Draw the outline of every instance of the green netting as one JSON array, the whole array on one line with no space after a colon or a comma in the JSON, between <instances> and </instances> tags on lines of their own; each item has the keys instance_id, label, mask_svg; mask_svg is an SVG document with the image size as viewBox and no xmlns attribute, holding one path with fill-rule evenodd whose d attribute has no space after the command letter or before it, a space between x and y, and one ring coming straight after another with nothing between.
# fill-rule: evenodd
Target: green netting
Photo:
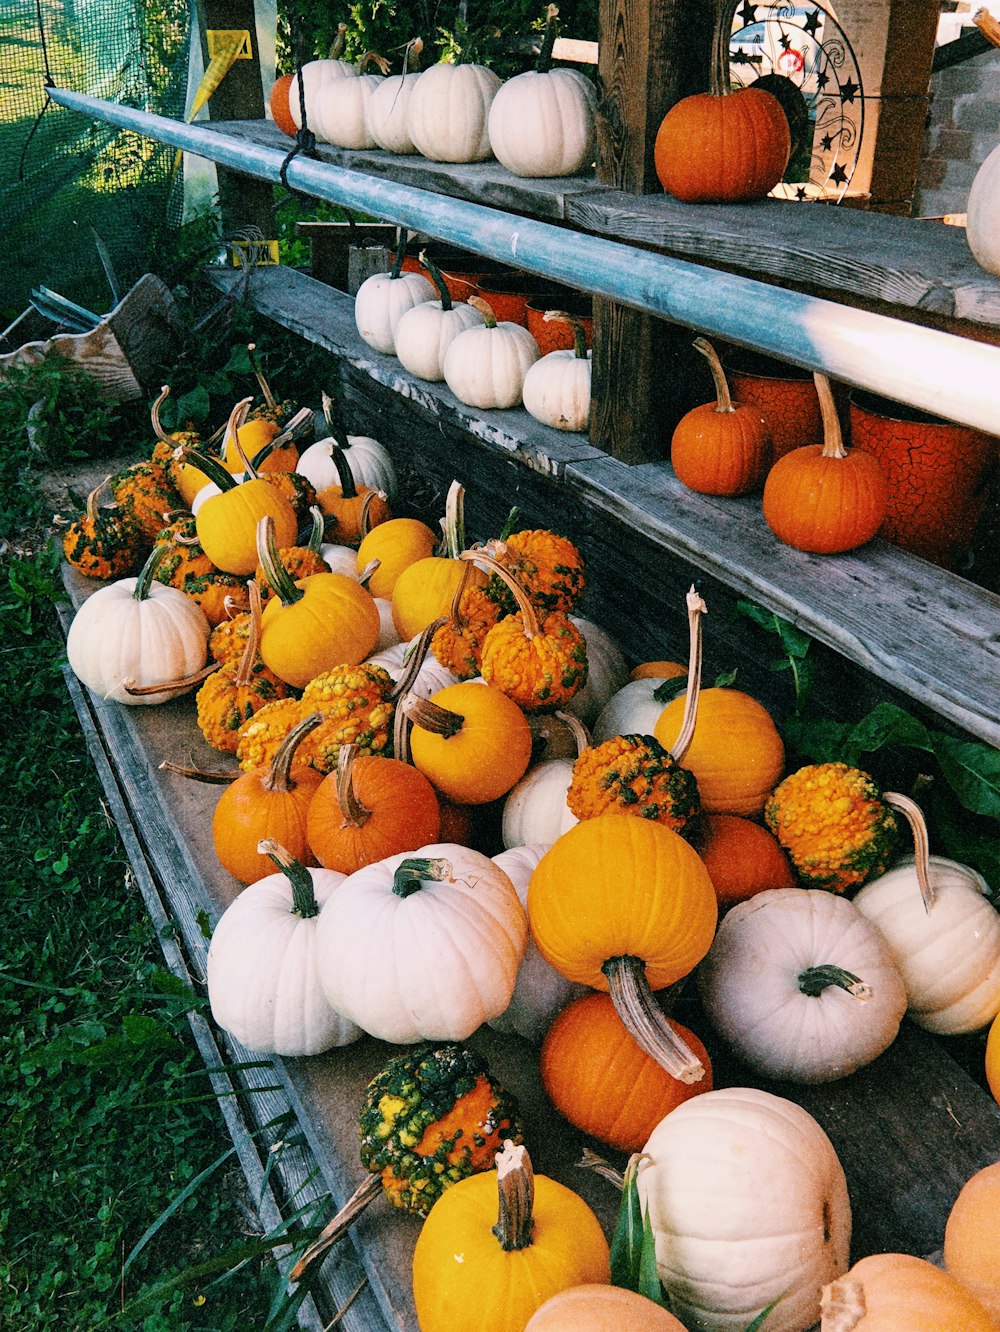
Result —
<instances>
[{"instance_id":1,"label":"green netting","mask_svg":"<svg viewBox=\"0 0 1000 1332\"><path fill-rule=\"evenodd\" d=\"M89 121L86 117L45 102L47 75L57 85L182 119L187 82L190 11L188 0L5 0L0 7L0 227L5 241L0 276L0 329L27 307L32 289L41 284L102 314L113 302L98 253L95 232L103 242L123 288L127 288L149 268L164 227L179 221L180 189L172 190L174 151L133 134Z\"/></svg>"}]
</instances>

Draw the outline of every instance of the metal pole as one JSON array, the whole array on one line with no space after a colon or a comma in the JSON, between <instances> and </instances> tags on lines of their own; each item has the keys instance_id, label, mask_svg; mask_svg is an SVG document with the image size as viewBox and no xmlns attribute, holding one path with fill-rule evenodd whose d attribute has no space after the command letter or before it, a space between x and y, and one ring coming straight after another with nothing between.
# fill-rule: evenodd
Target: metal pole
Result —
<instances>
[{"instance_id":1,"label":"metal pole","mask_svg":"<svg viewBox=\"0 0 1000 1332\"><path fill-rule=\"evenodd\" d=\"M287 184L304 193L388 220L566 284L660 316L704 334L720 337L952 420L993 433L1000 431L1000 347L996 347L600 238L299 156L288 165ZM210 159L259 179L278 182L285 153L194 124L189 125L66 90L51 87L49 96L59 105Z\"/></svg>"}]
</instances>

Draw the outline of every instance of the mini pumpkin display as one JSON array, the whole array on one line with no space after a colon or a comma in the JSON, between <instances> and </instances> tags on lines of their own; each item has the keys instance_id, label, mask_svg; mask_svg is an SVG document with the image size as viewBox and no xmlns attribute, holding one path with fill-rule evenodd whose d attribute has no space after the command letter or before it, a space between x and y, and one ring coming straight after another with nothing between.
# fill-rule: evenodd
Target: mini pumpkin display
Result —
<instances>
[{"instance_id":1,"label":"mini pumpkin display","mask_svg":"<svg viewBox=\"0 0 1000 1332\"><path fill-rule=\"evenodd\" d=\"M711 495L736 496L749 493L758 487L773 459L773 447L769 428L764 417L753 406L733 402L725 372L714 348L705 338L696 338L693 345L708 360L716 393L716 402L697 406L686 413L675 427L671 442L671 462L678 479L692 491Z\"/></svg>"},{"instance_id":2,"label":"mini pumpkin display","mask_svg":"<svg viewBox=\"0 0 1000 1332\"><path fill-rule=\"evenodd\" d=\"M432 1210L419 1233L413 1256L413 1294L421 1332L479 1332L487 1326L493 1332L522 1332L528 1319L547 1298L570 1286L588 1282L606 1283L610 1281L608 1245L596 1216L580 1197L556 1181L534 1174L525 1147L507 1141L498 1156L496 1172L472 1175L444 1193ZM462 1253L462 1262L454 1262L455 1253Z\"/></svg>"},{"instance_id":3,"label":"mini pumpkin display","mask_svg":"<svg viewBox=\"0 0 1000 1332\"><path fill-rule=\"evenodd\" d=\"M562 311L550 310L542 316L546 322L558 321L568 324L572 329L574 341L572 348L550 351L529 367L524 377L522 396L524 407L535 419L554 428L569 431L584 431L588 426L591 398L591 354L587 347L584 330L580 322Z\"/></svg>"},{"instance_id":4,"label":"mini pumpkin display","mask_svg":"<svg viewBox=\"0 0 1000 1332\"><path fill-rule=\"evenodd\" d=\"M528 369L541 356L538 344L525 327L508 321L498 323L491 307L482 298L474 296L468 300L483 316L483 326L469 328L459 333L450 344L444 356L443 375L448 387L462 403L482 409L507 408L521 404L524 377Z\"/></svg>"}]
</instances>

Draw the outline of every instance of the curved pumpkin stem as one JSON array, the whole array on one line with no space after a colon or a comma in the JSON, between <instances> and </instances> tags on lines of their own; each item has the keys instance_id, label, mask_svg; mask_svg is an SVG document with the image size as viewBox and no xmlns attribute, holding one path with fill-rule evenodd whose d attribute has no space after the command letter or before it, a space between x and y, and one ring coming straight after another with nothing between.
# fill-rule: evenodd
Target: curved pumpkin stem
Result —
<instances>
[{"instance_id":1,"label":"curved pumpkin stem","mask_svg":"<svg viewBox=\"0 0 1000 1332\"><path fill-rule=\"evenodd\" d=\"M252 371L260 387L267 408L272 414L276 414L277 404L268 382L264 376L256 356L256 343L248 343L247 350Z\"/></svg>"},{"instance_id":2,"label":"curved pumpkin stem","mask_svg":"<svg viewBox=\"0 0 1000 1332\"><path fill-rule=\"evenodd\" d=\"M537 73L548 73L552 66L554 44L558 34L558 7L554 4L550 4L547 8L545 17L546 23L544 35L535 67Z\"/></svg>"},{"instance_id":3,"label":"curved pumpkin stem","mask_svg":"<svg viewBox=\"0 0 1000 1332\"><path fill-rule=\"evenodd\" d=\"M291 780L290 769L297 749L302 740L324 720L323 714L317 711L308 715L293 728L283 739L275 753L266 774L262 779L261 786L265 791L285 793L295 789L295 783Z\"/></svg>"},{"instance_id":4,"label":"curved pumpkin stem","mask_svg":"<svg viewBox=\"0 0 1000 1332\"><path fill-rule=\"evenodd\" d=\"M852 1332L867 1315L867 1309L863 1287L860 1282L848 1276L835 1280L823 1287L821 1295L821 1332Z\"/></svg>"},{"instance_id":5,"label":"curved pumpkin stem","mask_svg":"<svg viewBox=\"0 0 1000 1332\"><path fill-rule=\"evenodd\" d=\"M824 441L821 456L831 458L845 458L849 455L844 445L841 426L829 378L820 372L814 372L813 378L819 400Z\"/></svg>"},{"instance_id":6,"label":"curved pumpkin stem","mask_svg":"<svg viewBox=\"0 0 1000 1332\"><path fill-rule=\"evenodd\" d=\"M423 664L435 633L447 622L447 617L439 617L430 623L404 654L405 669L388 697L395 705L393 747L394 756L402 762L410 762L409 733L411 723L404 704Z\"/></svg>"},{"instance_id":7,"label":"curved pumpkin stem","mask_svg":"<svg viewBox=\"0 0 1000 1332\"><path fill-rule=\"evenodd\" d=\"M421 250L418 257L420 264L425 267L440 296L442 311L449 311L453 308L453 304L449 288L440 270L425 250Z\"/></svg>"},{"instance_id":8,"label":"curved pumpkin stem","mask_svg":"<svg viewBox=\"0 0 1000 1332\"><path fill-rule=\"evenodd\" d=\"M926 823L920 807L909 797L900 793L890 791L882 793L885 803L902 813L910 827L914 842L915 870L925 911L929 914L935 902L935 892L930 874L929 851L929 841Z\"/></svg>"},{"instance_id":9,"label":"curved pumpkin stem","mask_svg":"<svg viewBox=\"0 0 1000 1332\"><path fill-rule=\"evenodd\" d=\"M366 490L362 503L358 519L359 535L362 540L371 532L371 511L376 498L384 503L388 503L388 495L383 491L371 488ZM354 484L352 474L352 485Z\"/></svg>"},{"instance_id":10,"label":"curved pumpkin stem","mask_svg":"<svg viewBox=\"0 0 1000 1332\"><path fill-rule=\"evenodd\" d=\"M291 1270L288 1278L293 1282L298 1282L314 1262L325 1254L346 1232L349 1227L371 1202L383 1192L383 1182L380 1174L371 1174L360 1184L344 1205L324 1228L319 1235L303 1252Z\"/></svg>"},{"instance_id":11,"label":"curved pumpkin stem","mask_svg":"<svg viewBox=\"0 0 1000 1332\"><path fill-rule=\"evenodd\" d=\"M421 36L416 36L405 44L401 71L404 76L408 73L419 72L424 44Z\"/></svg>"},{"instance_id":12,"label":"curved pumpkin stem","mask_svg":"<svg viewBox=\"0 0 1000 1332\"><path fill-rule=\"evenodd\" d=\"M256 579L248 579L249 611L250 616L249 633L232 682L233 689L245 688L252 685L259 652L261 633L262 600L259 586Z\"/></svg>"},{"instance_id":13,"label":"curved pumpkin stem","mask_svg":"<svg viewBox=\"0 0 1000 1332\"><path fill-rule=\"evenodd\" d=\"M238 771L206 770L191 766L180 765L169 760L162 760L158 766L158 770L184 776L189 779L209 784L229 785L241 775Z\"/></svg>"},{"instance_id":14,"label":"curved pumpkin stem","mask_svg":"<svg viewBox=\"0 0 1000 1332\"><path fill-rule=\"evenodd\" d=\"M368 51L361 56L356 65L359 75L364 75L369 65L374 64L383 77L387 75L391 66L389 61L385 57L373 51Z\"/></svg>"},{"instance_id":15,"label":"curved pumpkin stem","mask_svg":"<svg viewBox=\"0 0 1000 1332\"><path fill-rule=\"evenodd\" d=\"M419 891L425 881L438 882L454 882L454 872L452 862L445 858L410 857L402 861L395 869L392 890L395 895L404 899Z\"/></svg>"},{"instance_id":16,"label":"curved pumpkin stem","mask_svg":"<svg viewBox=\"0 0 1000 1332\"><path fill-rule=\"evenodd\" d=\"M319 554L323 543L326 523L325 516L317 504L309 507L311 522L310 534L305 546L312 554Z\"/></svg>"},{"instance_id":17,"label":"curved pumpkin stem","mask_svg":"<svg viewBox=\"0 0 1000 1332\"><path fill-rule=\"evenodd\" d=\"M494 310L490 304L480 296L470 296L467 303L479 311L484 316L484 326L488 329L494 329L498 326Z\"/></svg>"},{"instance_id":18,"label":"curved pumpkin stem","mask_svg":"<svg viewBox=\"0 0 1000 1332\"><path fill-rule=\"evenodd\" d=\"M131 677L123 680L122 685L125 692L131 696L138 697L146 696L168 690L181 692L186 691L201 683L221 667L223 663L219 661L215 661L188 676L178 678L174 680L161 683L142 686L137 685Z\"/></svg>"},{"instance_id":19,"label":"curved pumpkin stem","mask_svg":"<svg viewBox=\"0 0 1000 1332\"><path fill-rule=\"evenodd\" d=\"M256 539L258 560L268 585L279 598L283 605L288 606L298 602L305 594L282 564L279 550L276 543L274 521L272 515L265 515L259 519L256 530Z\"/></svg>"},{"instance_id":20,"label":"curved pumpkin stem","mask_svg":"<svg viewBox=\"0 0 1000 1332\"><path fill-rule=\"evenodd\" d=\"M692 584L686 597L689 628L689 656L685 704L680 733L670 751L671 755L678 764L682 763L693 739L696 726L698 700L700 694L703 650L701 617L707 613L707 606Z\"/></svg>"},{"instance_id":21,"label":"curved pumpkin stem","mask_svg":"<svg viewBox=\"0 0 1000 1332\"><path fill-rule=\"evenodd\" d=\"M663 1014L646 980L645 963L639 958L629 954L608 959L601 968L608 980L612 1002L626 1029L644 1052L673 1077L687 1085L699 1081L706 1075L704 1066Z\"/></svg>"},{"instance_id":22,"label":"curved pumpkin stem","mask_svg":"<svg viewBox=\"0 0 1000 1332\"><path fill-rule=\"evenodd\" d=\"M578 319L566 312L557 310L547 310L543 316L543 322L562 322L570 325L573 333L574 343L574 359L587 359L587 351L586 336L583 326Z\"/></svg>"},{"instance_id":23,"label":"curved pumpkin stem","mask_svg":"<svg viewBox=\"0 0 1000 1332\"><path fill-rule=\"evenodd\" d=\"M474 563L485 564L508 588L514 597L521 615L525 638L530 640L541 634L542 630L535 607L521 585L513 575L492 552L497 551L503 552L507 547L503 543L491 541L486 548L477 547L461 552L460 559Z\"/></svg>"},{"instance_id":24,"label":"curved pumpkin stem","mask_svg":"<svg viewBox=\"0 0 1000 1332\"><path fill-rule=\"evenodd\" d=\"M220 491L224 493L235 488L239 483L218 458L187 445L179 445L174 449L172 457L176 460L182 460L193 465L202 472L208 481L216 485Z\"/></svg>"},{"instance_id":25,"label":"curved pumpkin stem","mask_svg":"<svg viewBox=\"0 0 1000 1332\"><path fill-rule=\"evenodd\" d=\"M563 722L571 732L577 748L577 757L581 756L592 743L586 728L580 720L571 713L558 710L553 715Z\"/></svg>"},{"instance_id":26,"label":"curved pumpkin stem","mask_svg":"<svg viewBox=\"0 0 1000 1332\"><path fill-rule=\"evenodd\" d=\"M341 745L338 752L336 794L339 808L343 817L343 827L362 827L371 816L372 811L362 804L356 793L353 783L353 765L358 752L358 745L352 742Z\"/></svg>"},{"instance_id":27,"label":"curved pumpkin stem","mask_svg":"<svg viewBox=\"0 0 1000 1332\"><path fill-rule=\"evenodd\" d=\"M445 505L445 515L441 522L443 533L442 541L434 553L439 556L458 559L466 544L465 537L464 502L465 494L464 486L458 480L453 480L448 489Z\"/></svg>"},{"instance_id":28,"label":"curved pumpkin stem","mask_svg":"<svg viewBox=\"0 0 1000 1332\"><path fill-rule=\"evenodd\" d=\"M819 997L829 986L836 986L842 989L860 1002L867 1002L872 996L871 987L863 982L858 976L838 966L830 964L823 964L806 968L798 977L798 986L801 993L810 997Z\"/></svg>"},{"instance_id":29,"label":"curved pumpkin stem","mask_svg":"<svg viewBox=\"0 0 1000 1332\"><path fill-rule=\"evenodd\" d=\"M508 1138L497 1156L498 1220L493 1232L505 1253L529 1248L532 1244L534 1192L534 1178L532 1165L526 1148L521 1144L516 1145Z\"/></svg>"},{"instance_id":30,"label":"curved pumpkin stem","mask_svg":"<svg viewBox=\"0 0 1000 1332\"><path fill-rule=\"evenodd\" d=\"M730 413L735 411L728 382L720 359L713 345L706 339L699 337L694 340L693 345L708 361L712 376L717 400L715 411L721 414Z\"/></svg>"},{"instance_id":31,"label":"curved pumpkin stem","mask_svg":"<svg viewBox=\"0 0 1000 1332\"><path fill-rule=\"evenodd\" d=\"M320 909L316 901L313 881L308 869L273 838L264 838L258 842L257 848L258 854L268 856L285 875L292 889L293 899L293 912L303 919L315 918L318 914Z\"/></svg>"},{"instance_id":32,"label":"curved pumpkin stem","mask_svg":"<svg viewBox=\"0 0 1000 1332\"><path fill-rule=\"evenodd\" d=\"M303 407L290 419L285 427L267 443L260 448L250 461L249 465L252 471L258 470L270 455L287 444L295 442L310 430L313 413L308 407Z\"/></svg>"},{"instance_id":33,"label":"curved pumpkin stem","mask_svg":"<svg viewBox=\"0 0 1000 1332\"><path fill-rule=\"evenodd\" d=\"M581 1157L577 1164L577 1168L589 1170L608 1180L620 1191L624 1190L625 1182L625 1176L607 1161L589 1148L584 1147L581 1152Z\"/></svg>"},{"instance_id":34,"label":"curved pumpkin stem","mask_svg":"<svg viewBox=\"0 0 1000 1332\"><path fill-rule=\"evenodd\" d=\"M413 725L417 725L423 729L447 739L451 738L460 732L465 722L465 716L437 704L428 699L416 698L406 698L399 705Z\"/></svg>"},{"instance_id":35,"label":"curved pumpkin stem","mask_svg":"<svg viewBox=\"0 0 1000 1332\"><path fill-rule=\"evenodd\" d=\"M171 444L175 442L163 431L159 415L161 406L170 393L169 385L163 385L159 394L152 404L150 411L152 428L156 438L161 442Z\"/></svg>"}]
</instances>

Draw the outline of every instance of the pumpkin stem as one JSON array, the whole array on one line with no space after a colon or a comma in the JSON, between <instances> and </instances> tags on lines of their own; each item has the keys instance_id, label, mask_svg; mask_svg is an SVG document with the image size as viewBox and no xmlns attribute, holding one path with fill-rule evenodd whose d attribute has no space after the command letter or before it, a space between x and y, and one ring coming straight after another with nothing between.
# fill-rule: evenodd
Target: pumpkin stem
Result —
<instances>
[{"instance_id":1,"label":"pumpkin stem","mask_svg":"<svg viewBox=\"0 0 1000 1332\"><path fill-rule=\"evenodd\" d=\"M551 3L546 9L546 23L544 35L535 67L537 73L548 73L551 67L553 56L553 50L558 31L558 7Z\"/></svg>"},{"instance_id":2,"label":"pumpkin stem","mask_svg":"<svg viewBox=\"0 0 1000 1332\"><path fill-rule=\"evenodd\" d=\"M574 355L576 359L587 359L587 350L585 330L579 320L566 312L554 310L548 310L543 316L543 322L561 322L569 324L572 328L574 340Z\"/></svg>"},{"instance_id":3,"label":"pumpkin stem","mask_svg":"<svg viewBox=\"0 0 1000 1332\"><path fill-rule=\"evenodd\" d=\"M719 357L715 349L707 339L699 337L694 340L693 345L708 361L712 376L717 399L716 412L720 413L731 413L735 411L727 379Z\"/></svg>"},{"instance_id":4,"label":"pumpkin stem","mask_svg":"<svg viewBox=\"0 0 1000 1332\"><path fill-rule=\"evenodd\" d=\"M829 379L826 375L815 371L813 377L819 399L824 440L821 456L831 458L847 458L847 451L844 446L840 422Z\"/></svg>"},{"instance_id":5,"label":"pumpkin stem","mask_svg":"<svg viewBox=\"0 0 1000 1332\"><path fill-rule=\"evenodd\" d=\"M259 519L256 530L256 540L258 560L265 578L269 586L285 606L296 604L305 594L281 562L279 549L276 543L274 521L272 515L265 515Z\"/></svg>"},{"instance_id":6,"label":"pumpkin stem","mask_svg":"<svg viewBox=\"0 0 1000 1332\"><path fill-rule=\"evenodd\" d=\"M711 48L709 75L709 93L715 96L725 96L731 92L729 49L732 31L733 16L741 0L725 0L720 8Z\"/></svg>"},{"instance_id":7,"label":"pumpkin stem","mask_svg":"<svg viewBox=\"0 0 1000 1332\"><path fill-rule=\"evenodd\" d=\"M316 901L312 877L308 869L273 838L264 838L258 842L257 849L259 854L268 856L286 876L292 889L293 901L293 912L303 919L309 919L317 916L320 909Z\"/></svg>"},{"instance_id":8,"label":"pumpkin stem","mask_svg":"<svg viewBox=\"0 0 1000 1332\"><path fill-rule=\"evenodd\" d=\"M137 601L148 599L156 572L170 550L169 542L158 546L154 546L137 577L132 596Z\"/></svg>"},{"instance_id":9,"label":"pumpkin stem","mask_svg":"<svg viewBox=\"0 0 1000 1332\"><path fill-rule=\"evenodd\" d=\"M309 509L311 521L310 534L305 546L312 554L319 554L322 546L325 532L326 518L318 505L311 505Z\"/></svg>"},{"instance_id":10,"label":"pumpkin stem","mask_svg":"<svg viewBox=\"0 0 1000 1332\"><path fill-rule=\"evenodd\" d=\"M249 409L252 399L248 397L237 403L233 408L227 421L222 452L224 458L228 454L230 443L247 471L253 478L257 475L241 444L238 433L247 420Z\"/></svg>"},{"instance_id":11,"label":"pumpkin stem","mask_svg":"<svg viewBox=\"0 0 1000 1332\"><path fill-rule=\"evenodd\" d=\"M388 275L391 280L400 279L406 250L406 234L404 231L400 236L394 257L392 266Z\"/></svg>"},{"instance_id":12,"label":"pumpkin stem","mask_svg":"<svg viewBox=\"0 0 1000 1332\"><path fill-rule=\"evenodd\" d=\"M162 760L158 766L158 770L185 776L187 778L209 784L230 784L240 775L237 771L205 770L178 764L168 760Z\"/></svg>"},{"instance_id":13,"label":"pumpkin stem","mask_svg":"<svg viewBox=\"0 0 1000 1332\"><path fill-rule=\"evenodd\" d=\"M251 470L258 470L270 455L290 443L294 442L308 431L313 413L308 407L303 407L292 417L284 428L267 443L260 448L250 461Z\"/></svg>"},{"instance_id":14,"label":"pumpkin stem","mask_svg":"<svg viewBox=\"0 0 1000 1332\"><path fill-rule=\"evenodd\" d=\"M192 464L205 475L207 481L214 483L223 494L234 489L238 483L235 476L225 467L219 459L189 445L178 445L173 452L173 458Z\"/></svg>"},{"instance_id":15,"label":"pumpkin stem","mask_svg":"<svg viewBox=\"0 0 1000 1332\"><path fill-rule=\"evenodd\" d=\"M393 878L393 893L404 899L420 889L424 881L443 882L454 882L452 862L444 858L428 858L412 857L402 861L396 869Z\"/></svg>"},{"instance_id":16,"label":"pumpkin stem","mask_svg":"<svg viewBox=\"0 0 1000 1332\"><path fill-rule=\"evenodd\" d=\"M553 715L566 724L572 735L577 748L577 757L580 757L591 744L591 738L582 722L571 713L558 710Z\"/></svg>"},{"instance_id":17,"label":"pumpkin stem","mask_svg":"<svg viewBox=\"0 0 1000 1332\"><path fill-rule=\"evenodd\" d=\"M498 1220L492 1231L499 1241L504 1253L531 1247L533 1226L534 1180L532 1165L526 1148L520 1144L516 1145L508 1138L497 1156Z\"/></svg>"},{"instance_id":18,"label":"pumpkin stem","mask_svg":"<svg viewBox=\"0 0 1000 1332\"><path fill-rule=\"evenodd\" d=\"M357 580L361 586L367 587L368 583L381 566L381 560L377 558L372 558L357 575Z\"/></svg>"},{"instance_id":19,"label":"pumpkin stem","mask_svg":"<svg viewBox=\"0 0 1000 1332\"><path fill-rule=\"evenodd\" d=\"M161 442L173 444L174 442L164 431L161 424L159 414L161 406L170 393L169 385L163 385L159 394L152 404L150 412L153 431L157 439Z\"/></svg>"},{"instance_id":20,"label":"pumpkin stem","mask_svg":"<svg viewBox=\"0 0 1000 1332\"><path fill-rule=\"evenodd\" d=\"M214 661L191 675L158 684L142 686L136 685L133 678L129 678L122 681L122 685L126 693L137 698L166 690L187 691L197 684L201 683L222 666L222 662Z\"/></svg>"},{"instance_id":21,"label":"pumpkin stem","mask_svg":"<svg viewBox=\"0 0 1000 1332\"><path fill-rule=\"evenodd\" d=\"M486 548L477 547L461 552L460 559L480 564L485 564L510 590L517 604L521 616L525 639L531 640L542 632L535 606L516 578L496 556L505 552L507 548L504 543L491 541Z\"/></svg>"},{"instance_id":22,"label":"pumpkin stem","mask_svg":"<svg viewBox=\"0 0 1000 1332\"><path fill-rule=\"evenodd\" d=\"M821 1293L821 1332L852 1332L867 1315L867 1309L863 1288L860 1282L849 1277L843 1277L824 1286Z\"/></svg>"},{"instance_id":23,"label":"pumpkin stem","mask_svg":"<svg viewBox=\"0 0 1000 1332\"><path fill-rule=\"evenodd\" d=\"M493 329L497 327L497 322L494 310L482 297L476 296L470 296L467 303L472 306L480 312L484 318L484 326L488 329Z\"/></svg>"},{"instance_id":24,"label":"pumpkin stem","mask_svg":"<svg viewBox=\"0 0 1000 1332\"><path fill-rule=\"evenodd\" d=\"M94 488L89 492L86 503L86 518L92 525L97 523L99 516L99 507L98 503L100 496L112 479L110 473ZM119 506L115 505L111 507L117 508Z\"/></svg>"},{"instance_id":25,"label":"pumpkin stem","mask_svg":"<svg viewBox=\"0 0 1000 1332\"><path fill-rule=\"evenodd\" d=\"M902 813L910 827L914 843L915 869L925 912L929 914L935 902L935 892L930 874L929 841L926 823L920 807L909 797L900 793L890 791L882 794L886 804Z\"/></svg>"},{"instance_id":26,"label":"pumpkin stem","mask_svg":"<svg viewBox=\"0 0 1000 1332\"><path fill-rule=\"evenodd\" d=\"M616 1011L630 1034L644 1052L676 1079L686 1084L700 1081L705 1075L704 1066L680 1036L659 1007L646 979L645 964L640 958L630 955L621 955L607 959L601 970L608 979L610 996Z\"/></svg>"},{"instance_id":27,"label":"pumpkin stem","mask_svg":"<svg viewBox=\"0 0 1000 1332\"><path fill-rule=\"evenodd\" d=\"M453 309L453 304L449 288L440 270L434 262L428 255L425 249L419 253L419 261L427 270L440 296L442 311L449 311Z\"/></svg>"},{"instance_id":28,"label":"pumpkin stem","mask_svg":"<svg viewBox=\"0 0 1000 1332\"><path fill-rule=\"evenodd\" d=\"M357 796L353 784L353 766L359 747L354 743L341 744L338 754L336 792L338 804L343 817L342 827L362 827L371 816L372 811L363 805Z\"/></svg>"},{"instance_id":29,"label":"pumpkin stem","mask_svg":"<svg viewBox=\"0 0 1000 1332\"><path fill-rule=\"evenodd\" d=\"M697 709L701 683L703 647L701 617L708 612L706 604L692 585L687 594L687 602L689 633L689 656L685 704L680 733L670 751L671 755L678 764L682 763L693 739L697 720Z\"/></svg>"},{"instance_id":30,"label":"pumpkin stem","mask_svg":"<svg viewBox=\"0 0 1000 1332\"><path fill-rule=\"evenodd\" d=\"M402 74L419 72L424 44L422 38L418 36L413 38L405 44L402 66Z\"/></svg>"},{"instance_id":31,"label":"pumpkin stem","mask_svg":"<svg viewBox=\"0 0 1000 1332\"><path fill-rule=\"evenodd\" d=\"M255 353L256 349L256 343L248 343L247 349L252 371L261 389L267 408L272 414L276 414L277 406L275 399L268 383L261 369Z\"/></svg>"},{"instance_id":32,"label":"pumpkin stem","mask_svg":"<svg viewBox=\"0 0 1000 1332\"><path fill-rule=\"evenodd\" d=\"M844 990L857 1000L864 1002L871 998L871 987L866 984L856 975L833 964L822 964L805 969L798 975L798 985L801 993L810 997L819 997L827 987L836 986Z\"/></svg>"},{"instance_id":33,"label":"pumpkin stem","mask_svg":"<svg viewBox=\"0 0 1000 1332\"><path fill-rule=\"evenodd\" d=\"M518 530L518 525L520 521L520 509L515 505L510 509L502 531L501 531L499 539L505 542L514 532Z\"/></svg>"},{"instance_id":34,"label":"pumpkin stem","mask_svg":"<svg viewBox=\"0 0 1000 1332\"><path fill-rule=\"evenodd\" d=\"M411 721L403 706L422 666L435 633L447 622L447 617L441 617L431 622L404 654L405 670L389 695L389 700L395 704L393 727L393 752L395 757L403 762L410 763L409 736Z\"/></svg>"},{"instance_id":35,"label":"pumpkin stem","mask_svg":"<svg viewBox=\"0 0 1000 1332\"><path fill-rule=\"evenodd\" d=\"M388 499L386 492L371 488L366 490L362 503L358 519L359 536L362 541L371 531L371 511L376 498L386 504Z\"/></svg>"},{"instance_id":36,"label":"pumpkin stem","mask_svg":"<svg viewBox=\"0 0 1000 1332\"><path fill-rule=\"evenodd\" d=\"M448 488L445 505L445 515L441 522L443 534L442 541L435 553L441 557L457 559L466 545L465 538L464 503L465 493L464 486L455 479Z\"/></svg>"},{"instance_id":37,"label":"pumpkin stem","mask_svg":"<svg viewBox=\"0 0 1000 1332\"><path fill-rule=\"evenodd\" d=\"M341 1238L353 1222L375 1198L383 1192L383 1182L380 1174L370 1174L355 1190L344 1205L324 1228L316 1239L306 1247L290 1271L289 1278L292 1282L298 1282L310 1266Z\"/></svg>"},{"instance_id":38,"label":"pumpkin stem","mask_svg":"<svg viewBox=\"0 0 1000 1332\"><path fill-rule=\"evenodd\" d=\"M411 723L446 739L453 737L461 731L465 721L464 716L426 699L408 697L401 702L399 706L405 712Z\"/></svg>"},{"instance_id":39,"label":"pumpkin stem","mask_svg":"<svg viewBox=\"0 0 1000 1332\"><path fill-rule=\"evenodd\" d=\"M255 579L248 579L248 586L250 622L248 636L231 684L234 689L245 688L253 683L259 652L261 632L262 601L259 583Z\"/></svg>"},{"instance_id":40,"label":"pumpkin stem","mask_svg":"<svg viewBox=\"0 0 1000 1332\"><path fill-rule=\"evenodd\" d=\"M318 711L308 715L288 732L278 747L267 771L261 782L262 789L269 792L286 793L294 789L296 784L291 780L290 771L296 750L303 739L324 720L323 714Z\"/></svg>"},{"instance_id":41,"label":"pumpkin stem","mask_svg":"<svg viewBox=\"0 0 1000 1332\"><path fill-rule=\"evenodd\" d=\"M621 1191L625 1185L625 1176L607 1161L589 1148L583 1147L581 1157L577 1164L577 1168L589 1170L607 1179Z\"/></svg>"},{"instance_id":42,"label":"pumpkin stem","mask_svg":"<svg viewBox=\"0 0 1000 1332\"><path fill-rule=\"evenodd\" d=\"M329 48L329 59L339 59L342 55L346 42L347 23L343 22L339 22L337 28L337 32L335 37Z\"/></svg>"},{"instance_id":43,"label":"pumpkin stem","mask_svg":"<svg viewBox=\"0 0 1000 1332\"><path fill-rule=\"evenodd\" d=\"M390 68L390 62L380 54L370 51L362 55L356 65L359 75L364 75L369 65L374 64L378 69L382 76L386 76Z\"/></svg>"}]
</instances>

